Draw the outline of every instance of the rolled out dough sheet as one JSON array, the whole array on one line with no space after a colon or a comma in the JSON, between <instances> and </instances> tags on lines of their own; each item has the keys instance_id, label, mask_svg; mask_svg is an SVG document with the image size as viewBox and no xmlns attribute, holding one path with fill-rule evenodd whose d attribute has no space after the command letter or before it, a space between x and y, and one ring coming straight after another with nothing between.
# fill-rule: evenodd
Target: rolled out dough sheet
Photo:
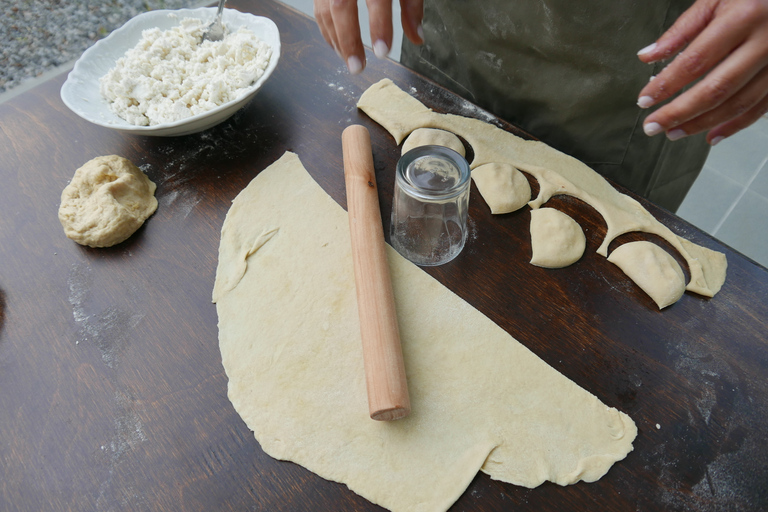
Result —
<instances>
[{"instance_id":1,"label":"rolled out dough sheet","mask_svg":"<svg viewBox=\"0 0 768 512\"><path fill-rule=\"evenodd\" d=\"M223 225L213 298L217 305L222 361L229 379L229 398L265 451L274 458L293 461L327 479L340 482L367 499L393 511L440 511L448 509L468 486L479 469L500 480L532 488L548 480L562 485L598 479L630 451L638 430L628 415L606 405L553 369L481 313L388 247L412 408L409 417L393 422L379 422L369 419L367 403L347 215L310 177L295 154L287 153L259 175L236 197Z\"/></svg>"}]
</instances>

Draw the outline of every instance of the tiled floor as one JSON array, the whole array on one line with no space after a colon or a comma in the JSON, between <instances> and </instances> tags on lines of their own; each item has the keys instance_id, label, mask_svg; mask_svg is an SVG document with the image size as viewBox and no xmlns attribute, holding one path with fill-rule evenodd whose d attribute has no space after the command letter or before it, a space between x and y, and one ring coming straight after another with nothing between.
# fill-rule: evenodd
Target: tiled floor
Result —
<instances>
[{"instance_id":1,"label":"tiled floor","mask_svg":"<svg viewBox=\"0 0 768 512\"><path fill-rule=\"evenodd\" d=\"M768 267L768 119L762 119L758 123L722 142L713 148L702 172L677 213L681 217L764 266ZM393 15L395 32L390 58L399 59L402 30L399 26L400 15L398 2L393 2L395 11ZM313 12L313 0L282 0L286 3L312 16ZM366 46L371 47L366 8L360 3L361 26L363 30L363 41Z\"/></svg>"}]
</instances>

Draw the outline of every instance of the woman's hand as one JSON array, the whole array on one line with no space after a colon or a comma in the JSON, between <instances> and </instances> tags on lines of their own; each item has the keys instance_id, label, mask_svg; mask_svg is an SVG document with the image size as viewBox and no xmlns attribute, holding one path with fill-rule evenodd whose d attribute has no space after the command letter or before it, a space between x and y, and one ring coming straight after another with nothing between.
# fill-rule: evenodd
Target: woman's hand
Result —
<instances>
[{"instance_id":1,"label":"woman's hand","mask_svg":"<svg viewBox=\"0 0 768 512\"><path fill-rule=\"evenodd\" d=\"M352 74L357 74L364 69L366 62L359 21L357 0L314 0L314 15L323 37L336 51L344 61ZM392 9L392 0L367 0L372 45L376 56L380 58L386 57L392 47L393 32ZM421 21L423 17L423 0L400 0L401 12L401 21L405 36L415 44L421 44L423 40L421 33Z\"/></svg>"},{"instance_id":2,"label":"woman's hand","mask_svg":"<svg viewBox=\"0 0 768 512\"><path fill-rule=\"evenodd\" d=\"M697 0L657 42L637 53L641 61L651 63L676 55L666 68L648 83L640 92L638 105L645 108L659 104L699 78L704 77L686 92L648 116L644 123L644 130L649 136L664 132L672 140L709 130L707 141L712 145L752 124L768 111L768 0Z\"/></svg>"}]
</instances>

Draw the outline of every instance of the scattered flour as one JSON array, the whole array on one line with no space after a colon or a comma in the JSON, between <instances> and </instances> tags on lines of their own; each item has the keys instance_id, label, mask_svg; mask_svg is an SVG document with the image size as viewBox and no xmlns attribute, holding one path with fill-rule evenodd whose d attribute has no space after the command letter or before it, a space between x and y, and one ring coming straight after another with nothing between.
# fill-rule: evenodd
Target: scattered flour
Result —
<instances>
[{"instance_id":1,"label":"scattered flour","mask_svg":"<svg viewBox=\"0 0 768 512\"><path fill-rule=\"evenodd\" d=\"M272 49L250 30L242 28L226 35L223 41L201 41L205 27L202 20L188 18L181 20L179 26L163 31L157 28L145 30L139 43L118 60L114 68L100 79L100 93L110 102L111 110L133 125L148 126L184 119L210 110L244 95L248 87L261 77L271 58Z\"/></svg>"}]
</instances>

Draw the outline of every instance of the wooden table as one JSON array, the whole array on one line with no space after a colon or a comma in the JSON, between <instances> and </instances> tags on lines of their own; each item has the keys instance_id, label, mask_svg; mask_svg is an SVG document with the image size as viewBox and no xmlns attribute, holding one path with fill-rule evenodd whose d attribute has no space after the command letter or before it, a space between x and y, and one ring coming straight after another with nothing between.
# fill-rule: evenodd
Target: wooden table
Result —
<instances>
[{"instance_id":1,"label":"wooden table","mask_svg":"<svg viewBox=\"0 0 768 512\"><path fill-rule=\"evenodd\" d=\"M399 152L388 133L354 108L357 98L369 85L387 76L435 110L474 115L468 104L392 62L372 59L364 74L351 78L334 52L325 45L311 18L269 0L233 1L228 6L272 18L282 31L283 51L279 68L253 102L231 120L204 133L178 138L152 138L124 135L86 123L68 110L59 99L62 75L0 106L0 511L172 510L353 511L378 509L342 485L325 481L301 467L266 456L227 399L227 382L218 351L216 310L211 300L221 224L232 200L254 176L288 150L298 153L310 173L340 204L345 205L340 136L347 124L362 123L371 130L385 220L390 208L394 165ZM473 187L471 202L471 240L456 262L428 271L504 328L559 371L604 401L630 414L640 429L631 454L598 482L561 487L549 483L532 490L477 477L452 510L494 511L501 510L766 510L768 503L768 271L673 215L647 205L668 227L697 243L726 253L729 278L713 300L689 294L663 313L616 268L594 252L606 230L597 213L574 200L555 198L551 203L577 218L588 236L587 255L575 265L558 271L530 266L529 209L493 218ZM57 219L60 194L76 168L94 156L117 153L136 162L158 185L159 210L133 238L110 249L84 249L66 238Z\"/></svg>"}]
</instances>

